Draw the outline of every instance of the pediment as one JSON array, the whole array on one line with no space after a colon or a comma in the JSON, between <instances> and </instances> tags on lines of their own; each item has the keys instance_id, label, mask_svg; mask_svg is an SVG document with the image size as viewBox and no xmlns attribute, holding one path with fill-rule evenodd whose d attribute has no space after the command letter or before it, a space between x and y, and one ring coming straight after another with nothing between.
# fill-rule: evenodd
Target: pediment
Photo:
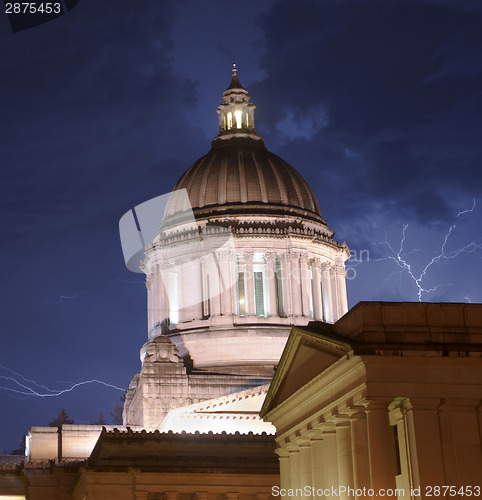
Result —
<instances>
[{"instance_id":1,"label":"pediment","mask_svg":"<svg viewBox=\"0 0 482 500\"><path fill-rule=\"evenodd\" d=\"M348 343L339 339L335 334L331 335L331 325L325 325L322 333L300 328L293 328L283 353L263 406L261 414L264 415L289 397L319 374L328 368L340 359L347 356L352 349Z\"/></svg>"}]
</instances>

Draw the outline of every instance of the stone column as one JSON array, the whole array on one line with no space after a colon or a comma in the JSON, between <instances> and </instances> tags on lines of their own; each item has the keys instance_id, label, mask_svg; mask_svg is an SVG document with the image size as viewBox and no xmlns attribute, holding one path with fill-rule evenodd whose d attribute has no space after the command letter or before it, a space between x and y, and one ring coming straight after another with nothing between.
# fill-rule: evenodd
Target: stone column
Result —
<instances>
[{"instance_id":1,"label":"stone column","mask_svg":"<svg viewBox=\"0 0 482 500\"><path fill-rule=\"evenodd\" d=\"M302 291L301 293L302 286L300 268L300 253L292 253L290 260L290 279L291 291L292 307L293 305L292 313L294 317L300 317L302 314Z\"/></svg>"},{"instance_id":2,"label":"stone column","mask_svg":"<svg viewBox=\"0 0 482 500\"><path fill-rule=\"evenodd\" d=\"M372 486L376 491L382 488L387 489L391 489L395 488L395 449L392 431L389 424L389 416L388 409L389 401L369 401L366 406L369 453L370 460L371 482Z\"/></svg>"},{"instance_id":3,"label":"stone column","mask_svg":"<svg viewBox=\"0 0 482 500\"><path fill-rule=\"evenodd\" d=\"M348 310L347 300L346 283L346 270L344 266L340 264L335 266L335 267L337 298L338 315L337 319L343 316Z\"/></svg>"},{"instance_id":4,"label":"stone column","mask_svg":"<svg viewBox=\"0 0 482 500\"><path fill-rule=\"evenodd\" d=\"M356 489L361 489L366 488L367 490L371 488L370 468L368 442L368 438L367 421L364 407L360 407L351 409L351 426L352 448L354 479L354 484Z\"/></svg>"},{"instance_id":5,"label":"stone column","mask_svg":"<svg viewBox=\"0 0 482 500\"><path fill-rule=\"evenodd\" d=\"M246 270L246 292L247 306L248 312L247 316L252 317L256 315L255 305L254 288L253 263L253 252L248 252L244 254Z\"/></svg>"},{"instance_id":6,"label":"stone column","mask_svg":"<svg viewBox=\"0 0 482 500\"><path fill-rule=\"evenodd\" d=\"M404 406L407 418L411 417L412 428L408 436L411 450L416 450L418 461L418 469L421 487L423 493L426 486L446 484L445 479L439 420L439 414L440 398L411 398ZM467 439L468 435L477 436L478 432L477 425L474 429L475 433L471 433L471 419L466 415L462 417L454 408L450 408L451 419L454 433L455 450L459 476L458 475L459 484L471 484L470 480L465 480L464 475L476 464L476 468L480 472L477 456L480 456L480 442L476 444L477 454L470 453L469 443L472 439ZM457 443L462 443L463 453L458 450ZM473 421L476 425L476 415L474 410ZM472 456L471 461L467 460L467 455ZM460 439L456 438L460 432Z\"/></svg>"},{"instance_id":7,"label":"stone column","mask_svg":"<svg viewBox=\"0 0 482 500\"><path fill-rule=\"evenodd\" d=\"M334 424L324 424L323 427L324 453L324 466L325 488L332 490L338 489L339 485L337 442L336 432ZM329 498L340 498L334 495Z\"/></svg>"},{"instance_id":8,"label":"stone column","mask_svg":"<svg viewBox=\"0 0 482 500\"><path fill-rule=\"evenodd\" d=\"M278 315L277 311L276 290L276 281L275 277L276 271L275 264L276 254L272 252L267 253L268 272L269 294L269 316L273 317Z\"/></svg>"},{"instance_id":9,"label":"stone column","mask_svg":"<svg viewBox=\"0 0 482 500\"><path fill-rule=\"evenodd\" d=\"M290 479L290 487L295 489L301 487L300 474L300 457L299 446L294 443L288 443L287 448L289 452L289 457Z\"/></svg>"},{"instance_id":10,"label":"stone column","mask_svg":"<svg viewBox=\"0 0 482 500\"><path fill-rule=\"evenodd\" d=\"M186 306L188 299L185 289L185 281L187 277L189 280L189 275L186 271L184 261L180 260L176 262L177 284L177 291L178 313L178 323L180 324L186 321L188 316L188 312Z\"/></svg>"},{"instance_id":11,"label":"stone column","mask_svg":"<svg viewBox=\"0 0 482 500\"><path fill-rule=\"evenodd\" d=\"M220 271L222 287L221 302L221 314L224 316L232 316L233 312L232 307L232 297L231 274L231 259L229 253L223 253L219 255Z\"/></svg>"},{"instance_id":12,"label":"stone column","mask_svg":"<svg viewBox=\"0 0 482 500\"><path fill-rule=\"evenodd\" d=\"M202 258L200 266L201 266L201 276L202 298L202 317L206 317L210 316L211 312L210 307L210 290L211 286L210 282L209 277L206 270L206 258Z\"/></svg>"},{"instance_id":13,"label":"stone column","mask_svg":"<svg viewBox=\"0 0 482 500\"><path fill-rule=\"evenodd\" d=\"M221 275L220 270L219 255L213 253L207 257L205 265L206 273L209 278L210 297L209 299L210 303L211 317L218 317L221 313L221 294L222 290L221 285Z\"/></svg>"},{"instance_id":14,"label":"stone column","mask_svg":"<svg viewBox=\"0 0 482 500\"><path fill-rule=\"evenodd\" d=\"M291 317L293 313L291 295L290 267L290 258L289 254L285 253L280 256L281 272L282 289L283 309L286 317Z\"/></svg>"},{"instance_id":15,"label":"stone column","mask_svg":"<svg viewBox=\"0 0 482 500\"><path fill-rule=\"evenodd\" d=\"M192 318L195 320L200 320L203 316L203 293L202 272L202 268L201 259L197 258L194 262L193 275L193 280L192 284L194 291L194 302L192 306L193 316Z\"/></svg>"},{"instance_id":16,"label":"stone column","mask_svg":"<svg viewBox=\"0 0 482 500\"><path fill-rule=\"evenodd\" d=\"M157 305L153 304L154 312L158 307L158 311L156 314L158 319L155 321L159 321L162 324L168 326L169 310L168 282L168 268L166 264L161 264L158 269L159 274L158 295L158 301Z\"/></svg>"},{"instance_id":17,"label":"stone column","mask_svg":"<svg viewBox=\"0 0 482 500\"><path fill-rule=\"evenodd\" d=\"M321 286L320 267L320 263L319 259L312 259L311 263L312 267L313 281L313 307L314 319L317 321L323 321L323 313L322 308L323 306L321 294Z\"/></svg>"},{"instance_id":18,"label":"stone column","mask_svg":"<svg viewBox=\"0 0 482 500\"><path fill-rule=\"evenodd\" d=\"M347 492L340 493L340 499L346 500L354 498L350 491L354 487L353 470L352 448L350 423L348 419L341 417L336 425L337 452L338 462L339 485L348 488Z\"/></svg>"},{"instance_id":19,"label":"stone column","mask_svg":"<svg viewBox=\"0 0 482 500\"><path fill-rule=\"evenodd\" d=\"M300 269L301 285L302 307L302 314L304 317L311 318L311 309L310 305L311 285L310 270L308 264L308 255L305 253L301 253L300 258Z\"/></svg>"},{"instance_id":20,"label":"stone column","mask_svg":"<svg viewBox=\"0 0 482 500\"><path fill-rule=\"evenodd\" d=\"M280 488L285 489L290 489L290 470L289 451L284 447L279 447L275 451L279 458L280 470Z\"/></svg>"},{"instance_id":21,"label":"stone column","mask_svg":"<svg viewBox=\"0 0 482 500\"><path fill-rule=\"evenodd\" d=\"M303 488L303 494L302 498L307 499L307 500L312 498L311 494L306 496L304 488L307 486L312 487L312 473L311 452L310 439L306 436L300 436L295 439L299 447L300 465L300 488Z\"/></svg>"},{"instance_id":22,"label":"stone column","mask_svg":"<svg viewBox=\"0 0 482 500\"><path fill-rule=\"evenodd\" d=\"M150 277L151 285L150 296L151 318L151 328L155 327L159 320L158 318L159 312L159 284L160 278L159 271L159 267L153 267Z\"/></svg>"},{"instance_id":23,"label":"stone column","mask_svg":"<svg viewBox=\"0 0 482 500\"><path fill-rule=\"evenodd\" d=\"M178 268L180 271L178 279L179 302L183 307L182 314L184 322L194 320L201 319L202 315L202 294L201 269L201 260L197 259L187 259L183 261Z\"/></svg>"},{"instance_id":24,"label":"stone column","mask_svg":"<svg viewBox=\"0 0 482 500\"><path fill-rule=\"evenodd\" d=\"M312 485L315 490L325 489L324 456L324 451L323 432L319 429L307 430L307 434L311 439L311 458L312 480ZM325 494L316 496L317 499L324 500L325 498Z\"/></svg>"},{"instance_id":25,"label":"stone column","mask_svg":"<svg viewBox=\"0 0 482 500\"><path fill-rule=\"evenodd\" d=\"M326 262L321 265L322 271L322 279L324 314L325 321L328 323L333 323L334 321L333 299L332 294L331 266L328 262Z\"/></svg>"},{"instance_id":26,"label":"stone column","mask_svg":"<svg viewBox=\"0 0 482 500\"><path fill-rule=\"evenodd\" d=\"M152 274L149 275L146 275L146 279L147 301L147 313L148 321L147 319L148 327L148 335L150 339L150 333L153 326L152 302Z\"/></svg>"}]
</instances>

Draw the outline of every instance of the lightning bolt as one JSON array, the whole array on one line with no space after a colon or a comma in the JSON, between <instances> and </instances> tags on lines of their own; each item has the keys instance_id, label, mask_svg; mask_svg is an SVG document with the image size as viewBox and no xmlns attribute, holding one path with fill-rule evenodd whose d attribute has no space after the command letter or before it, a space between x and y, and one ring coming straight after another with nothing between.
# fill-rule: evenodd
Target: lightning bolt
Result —
<instances>
[{"instance_id":1,"label":"lightning bolt","mask_svg":"<svg viewBox=\"0 0 482 500\"><path fill-rule=\"evenodd\" d=\"M89 293L89 290L83 290L77 293L73 293L70 295L66 295L61 292L53 287L48 287L51 291L55 292L56 298L52 300L52 304L62 304L66 301L75 299L84 294ZM131 281L118 278L113 280L108 283L111 284L122 283L131 284L145 284L145 280L141 281ZM90 292L95 292L102 288L106 284L104 284L90 290Z\"/></svg>"},{"instance_id":2,"label":"lightning bolt","mask_svg":"<svg viewBox=\"0 0 482 500\"><path fill-rule=\"evenodd\" d=\"M52 302L55 304L62 304L65 300L74 299L78 297L80 295L87 293L87 290L84 290L81 292L76 293L72 295L63 295L62 293L55 289L50 287L50 289L56 293L57 294L57 298Z\"/></svg>"},{"instance_id":3,"label":"lightning bolt","mask_svg":"<svg viewBox=\"0 0 482 500\"><path fill-rule=\"evenodd\" d=\"M474 198L472 208L458 212L453 222L445 234L443 240L440 250L425 266L419 274L415 272L411 264L407 259L408 256L416 252L420 252L420 249L413 249L408 252L404 250L404 246L409 225L405 223L402 227L402 233L398 249L394 248L389 241L386 230L382 228L385 236L384 241L374 242L373 246L385 246L389 251L390 255L376 259L370 259L376 262L389 260L395 263L398 269L392 273L384 280L384 284L392 277L397 274L402 275L405 271L414 282L417 288L417 296L419 301L422 301L422 294L436 291L438 288L451 285L454 283L438 284L431 288L424 288L423 283L430 268L439 262L457 258L461 253L471 253L482 249L482 244L476 242L477 240L470 243L451 252L447 252L446 247L450 237L457 226L457 221L462 215L474 212L476 205ZM364 260L354 259L350 263L350 267L355 267L362 263ZM464 298L470 303L469 297Z\"/></svg>"},{"instance_id":4,"label":"lightning bolt","mask_svg":"<svg viewBox=\"0 0 482 500\"><path fill-rule=\"evenodd\" d=\"M3 380L10 381L15 387L0 385L0 389L17 395L31 397L58 397L64 394L72 391L78 387L94 383L118 390L124 393L125 389L109 383L96 379L87 380L75 383L65 389L58 390L47 387L25 377L21 374L7 367L0 365L1 368L11 373L16 376L0 375L0 379Z\"/></svg>"}]
</instances>

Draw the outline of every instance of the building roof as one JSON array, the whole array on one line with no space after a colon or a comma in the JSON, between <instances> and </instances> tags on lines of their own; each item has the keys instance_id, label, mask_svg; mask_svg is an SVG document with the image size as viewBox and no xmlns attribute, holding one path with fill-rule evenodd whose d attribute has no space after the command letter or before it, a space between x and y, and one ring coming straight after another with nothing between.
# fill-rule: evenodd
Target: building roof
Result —
<instances>
[{"instance_id":1,"label":"building roof","mask_svg":"<svg viewBox=\"0 0 482 500\"><path fill-rule=\"evenodd\" d=\"M238 78L236 66L236 64L233 64L233 73L231 82L228 88L227 87L227 91L233 89L240 89L245 90L243 86L241 84Z\"/></svg>"},{"instance_id":2,"label":"building roof","mask_svg":"<svg viewBox=\"0 0 482 500\"><path fill-rule=\"evenodd\" d=\"M118 431L108 432L104 429L88 461L89 467L141 467L145 470L153 470L165 472L200 473L209 471L210 473L263 474L279 474L277 457L274 451L276 447L274 435L234 434L223 433L219 434L209 433L182 434L153 432L129 432L122 433Z\"/></svg>"},{"instance_id":3,"label":"building roof","mask_svg":"<svg viewBox=\"0 0 482 500\"><path fill-rule=\"evenodd\" d=\"M482 304L403 302L360 302L333 325L321 322L312 322L305 328L296 327L292 329L260 413L263 417L300 388L310 385L313 379L329 372L339 361L352 359L355 357L383 359L392 358L452 360L456 358L471 358L475 361L482 360Z\"/></svg>"},{"instance_id":4,"label":"building roof","mask_svg":"<svg viewBox=\"0 0 482 500\"><path fill-rule=\"evenodd\" d=\"M265 422L259 417L259 413L270 384L266 384L220 397L171 410L158 428L161 432L188 433L192 434L198 432L204 433L211 432L218 434L224 433L231 434L239 433L245 435L251 433L259 435L264 433L274 435L276 431L275 427L269 422Z\"/></svg>"},{"instance_id":5,"label":"building roof","mask_svg":"<svg viewBox=\"0 0 482 500\"><path fill-rule=\"evenodd\" d=\"M0 455L0 469L11 469L16 468L24 463L25 459L25 455Z\"/></svg>"},{"instance_id":6,"label":"building roof","mask_svg":"<svg viewBox=\"0 0 482 500\"><path fill-rule=\"evenodd\" d=\"M316 198L307 182L292 166L278 156L268 151L260 138L242 137L235 136L225 140L214 140L210 152L198 160L184 173L173 189L186 189L196 218L209 215L222 214L284 214L299 216L324 224Z\"/></svg>"}]
</instances>

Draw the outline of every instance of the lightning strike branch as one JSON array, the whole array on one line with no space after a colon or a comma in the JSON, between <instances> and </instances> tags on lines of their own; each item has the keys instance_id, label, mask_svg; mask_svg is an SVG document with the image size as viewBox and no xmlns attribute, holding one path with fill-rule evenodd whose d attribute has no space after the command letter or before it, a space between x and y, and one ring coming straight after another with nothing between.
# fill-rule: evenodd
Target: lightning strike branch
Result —
<instances>
[{"instance_id":1,"label":"lightning strike branch","mask_svg":"<svg viewBox=\"0 0 482 500\"><path fill-rule=\"evenodd\" d=\"M59 390L50 388L28 379L19 373L12 370L4 366L0 365L0 368L6 370L16 376L17 378L12 376L0 375L0 379L11 382L10 386L4 385L0 385L0 389L17 395L31 397L58 397L75 389L81 386L95 383L110 388L125 392L125 389L106 382L96 379L87 380L72 384L69 388ZM38 389L45 389L42 391Z\"/></svg>"},{"instance_id":2,"label":"lightning strike branch","mask_svg":"<svg viewBox=\"0 0 482 500\"><path fill-rule=\"evenodd\" d=\"M398 249L395 249L388 240L387 231L383 229L385 240L380 242L374 242L373 246L385 246L389 251L390 255L376 259L370 259L376 262L391 260L400 269L392 273L384 280L384 284L392 277L397 274L402 275L405 271L416 284L418 300L422 302L422 294L435 291L441 287L453 285L452 283L442 284L438 284L431 288L425 288L423 282L431 268L436 264L443 261L454 259L464 253L472 253L478 250L482 250L482 244L474 241L449 253L446 249L450 237L456 228L458 219L465 214L472 213L475 209L476 203L474 198L473 206L469 209L458 212L453 222L444 236L440 251L425 265L420 273L415 272L411 263L406 259L410 254L421 251L418 249L413 249L409 251L404 250L408 227L408 223L402 226L402 235ZM351 268L359 265L362 261L355 260L351 264ZM466 297L469 302L471 300Z\"/></svg>"}]
</instances>

